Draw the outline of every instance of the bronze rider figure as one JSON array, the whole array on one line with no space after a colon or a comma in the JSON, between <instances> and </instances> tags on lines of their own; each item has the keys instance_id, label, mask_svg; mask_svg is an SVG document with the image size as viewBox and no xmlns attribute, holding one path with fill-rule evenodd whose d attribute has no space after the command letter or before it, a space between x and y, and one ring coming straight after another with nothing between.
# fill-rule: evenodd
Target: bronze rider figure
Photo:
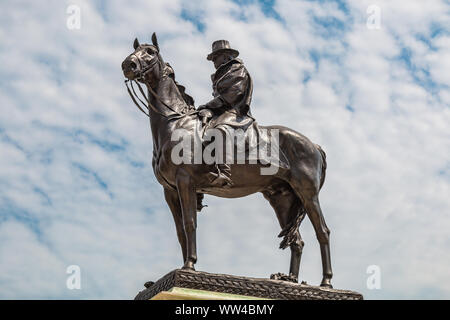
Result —
<instances>
[{"instance_id":1,"label":"bronze rider figure","mask_svg":"<svg viewBox=\"0 0 450 320\"><path fill-rule=\"evenodd\" d=\"M250 105L252 96L253 86L252 80L249 73L245 67L242 60L237 58L240 53L236 50L231 48L228 40L219 40L212 43L212 52L207 56L207 60L212 61L217 71L211 76L213 91L213 99L198 108L200 117L204 119L212 118L207 127L220 130L224 138L227 137L227 130L239 129L246 130L255 120L252 116L250 110ZM213 184L217 186L226 187L232 185L230 165L226 162L233 161L226 154L223 163L216 163L217 174L214 174Z\"/></svg>"}]
</instances>

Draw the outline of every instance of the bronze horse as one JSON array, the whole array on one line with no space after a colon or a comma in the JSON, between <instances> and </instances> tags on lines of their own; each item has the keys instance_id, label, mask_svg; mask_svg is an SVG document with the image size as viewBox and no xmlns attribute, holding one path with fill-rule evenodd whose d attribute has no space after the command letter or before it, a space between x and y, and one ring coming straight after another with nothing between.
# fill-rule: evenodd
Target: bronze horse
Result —
<instances>
[{"instance_id":1,"label":"bronze horse","mask_svg":"<svg viewBox=\"0 0 450 320\"><path fill-rule=\"evenodd\" d=\"M282 126L259 127L279 130L279 146L289 162L289 168L281 168L275 175L261 175L260 170L263 164L231 164L233 186L228 188L213 187L207 177L212 170L211 165L182 163L177 165L171 161L171 150L178 142L171 140L172 132L181 127L193 133L194 127L200 120L193 105L193 100L184 92L184 88L176 83L170 66L163 61L155 34L152 35L152 44L140 44L136 38L134 42L134 51L122 62L122 69L127 82L136 83L147 101L145 107L148 112L141 110L149 116L153 140L153 156L152 165L157 180L164 188L164 195L174 219L179 242L182 250L184 264L182 268L193 270L197 259L196 238L198 199L203 193L226 198L244 197L260 191L271 205L275 211L282 230L279 236L284 238L280 245L281 248L291 247L290 274L284 278L296 282L298 277L303 244L298 228L306 213L310 219L320 245L323 273L321 286L331 287L332 272L330 255L329 238L330 233L321 210L318 196L325 179L326 163L326 155L319 145L312 143L308 138L293 130ZM148 97L140 87L139 83L146 84ZM132 95L135 104L137 97Z\"/></svg>"}]
</instances>

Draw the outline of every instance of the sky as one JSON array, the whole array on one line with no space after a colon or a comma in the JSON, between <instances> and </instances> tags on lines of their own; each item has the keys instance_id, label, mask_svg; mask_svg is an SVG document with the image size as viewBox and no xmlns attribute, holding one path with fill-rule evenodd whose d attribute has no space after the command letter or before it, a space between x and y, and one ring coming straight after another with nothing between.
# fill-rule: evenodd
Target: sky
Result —
<instances>
[{"instance_id":1,"label":"sky","mask_svg":"<svg viewBox=\"0 0 450 320\"><path fill-rule=\"evenodd\" d=\"M252 112L260 125L282 124L302 133L326 150L328 163L327 176L319 198L330 231L334 288L357 290L367 299L450 299L450 128L450 4L449 0L409 1L346 0L312 1L301 0L247 1L216 0L88 1L1 1L0 6L0 217L0 299L132 299L144 285L183 265L173 220L151 168L152 143L148 121L131 102L124 85L120 62L131 53L134 37L149 44L153 31L157 34L163 58L173 66L177 79L200 106L211 99L210 75L215 70L206 57L214 40L227 39L238 51L254 81ZM275 272L288 272L290 251L278 250L280 229L272 208L259 193L242 199L224 199L206 196L207 207L198 215L198 270L264 278ZM318 286L321 279L320 251L311 223L306 218L300 229L305 245L299 279ZM69 265L80 267L80 289L70 289L67 285ZM368 286L375 267L380 286ZM73 24L74 8L79 8L80 25Z\"/></svg>"}]
</instances>

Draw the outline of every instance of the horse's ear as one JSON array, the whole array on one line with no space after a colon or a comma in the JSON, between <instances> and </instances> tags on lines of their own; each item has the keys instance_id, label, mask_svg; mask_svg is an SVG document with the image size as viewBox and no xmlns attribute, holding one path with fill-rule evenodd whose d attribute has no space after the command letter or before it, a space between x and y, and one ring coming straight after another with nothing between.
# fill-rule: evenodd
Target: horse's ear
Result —
<instances>
[{"instance_id":1,"label":"horse's ear","mask_svg":"<svg viewBox=\"0 0 450 320\"><path fill-rule=\"evenodd\" d=\"M155 31L152 35L152 41L153 45L158 49L159 52L159 47L157 37Z\"/></svg>"},{"instance_id":2,"label":"horse's ear","mask_svg":"<svg viewBox=\"0 0 450 320\"><path fill-rule=\"evenodd\" d=\"M133 44L134 49L136 50L139 46L140 45L138 40L136 37Z\"/></svg>"}]
</instances>

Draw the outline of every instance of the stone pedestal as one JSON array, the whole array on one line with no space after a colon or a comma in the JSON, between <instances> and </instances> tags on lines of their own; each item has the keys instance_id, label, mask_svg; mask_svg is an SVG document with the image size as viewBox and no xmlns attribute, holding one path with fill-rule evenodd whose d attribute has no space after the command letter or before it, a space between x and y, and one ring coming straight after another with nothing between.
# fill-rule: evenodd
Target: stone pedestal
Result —
<instances>
[{"instance_id":1,"label":"stone pedestal","mask_svg":"<svg viewBox=\"0 0 450 320\"><path fill-rule=\"evenodd\" d=\"M137 300L147 300L151 299L160 300L232 300L265 299L290 300L362 300L363 296L359 293L353 291L332 289L288 282L284 281L259 278L253 278L185 270L177 269L170 272L154 283L149 285L134 298Z\"/></svg>"}]
</instances>

